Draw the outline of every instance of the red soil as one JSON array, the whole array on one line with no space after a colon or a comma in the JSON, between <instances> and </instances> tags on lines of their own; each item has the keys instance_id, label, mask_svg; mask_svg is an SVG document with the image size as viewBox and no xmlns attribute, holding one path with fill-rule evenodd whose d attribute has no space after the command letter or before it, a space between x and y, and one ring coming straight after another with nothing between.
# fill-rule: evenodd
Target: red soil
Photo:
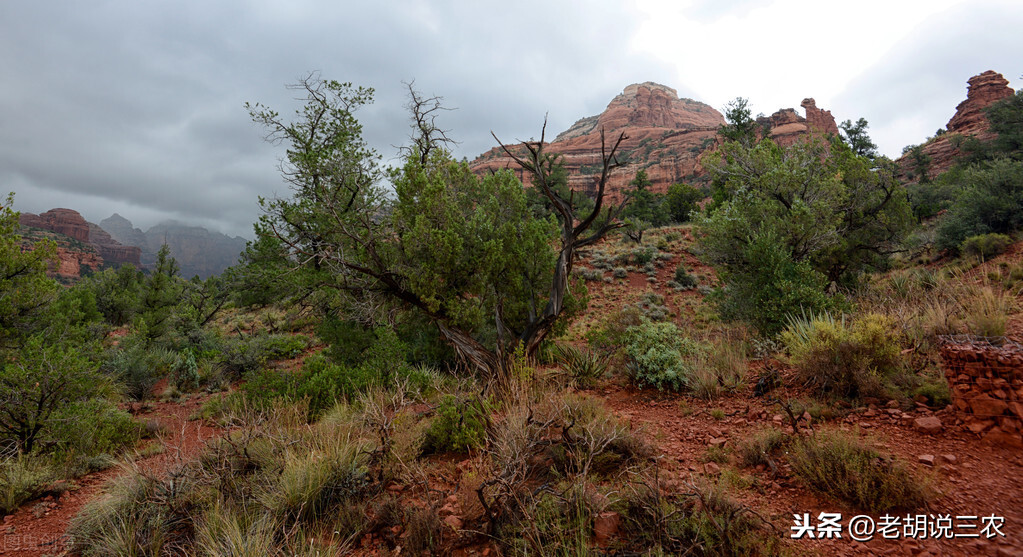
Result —
<instances>
[{"instance_id":1,"label":"red soil","mask_svg":"<svg viewBox=\"0 0 1023 557\"><path fill-rule=\"evenodd\" d=\"M5 517L0 528L0 556L39 557L45 555L68 555L67 548L70 544L67 532L70 521L85 504L102 493L103 485L112 478L126 471L121 467L114 467L107 470L87 475L73 481L77 487L57 498L49 496L40 501L26 503L13 515ZM196 411L208 397L192 398L184 403L160 402L138 415L140 419L154 421L160 425L161 433L159 439L165 449L162 453L134 461L141 470L152 473L160 473L183 461L196 456L208 440L217 436L222 430L199 421L189 421L188 417Z\"/></svg>"}]
</instances>

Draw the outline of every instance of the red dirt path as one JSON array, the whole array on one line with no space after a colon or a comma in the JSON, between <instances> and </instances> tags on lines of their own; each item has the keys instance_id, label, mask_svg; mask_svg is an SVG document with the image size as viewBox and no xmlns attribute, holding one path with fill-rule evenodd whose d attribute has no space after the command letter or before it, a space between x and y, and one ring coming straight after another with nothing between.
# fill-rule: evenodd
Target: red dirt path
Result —
<instances>
[{"instance_id":1,"label":"red dirt path","mask_svg":"<svg viewBox=\"0 0 1023 557\"><path fill-rule=\"evenodd\" d=\"M73 481L78 487L55 500L51 497L25 504L13 515L5 517L0 528L0 554L4 557L40 557L46 555L68 555L66 548L71 544L66 532L71 519L88 501L100 495L105 481L125 472L123 467L114 468L84 476ZM191 399L182 403L170 402L156 403L151 409L139 414L139 418L156 422L162 426L161 441L165 449L162 453L134 461L144 471L156 473L167 470L176 463L197 455L206 442L219 434L222 430L199 421L189 421L188 417L200 407L207 397Z\"/></svg>"}]
</instances>

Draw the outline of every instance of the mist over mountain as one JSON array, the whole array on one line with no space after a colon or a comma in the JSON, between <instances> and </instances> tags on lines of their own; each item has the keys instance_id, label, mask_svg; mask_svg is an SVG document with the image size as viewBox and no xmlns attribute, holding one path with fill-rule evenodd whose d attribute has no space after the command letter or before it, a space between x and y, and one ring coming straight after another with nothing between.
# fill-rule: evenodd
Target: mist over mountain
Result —
<instances>
[{"instance_id":1,"label":"mist over mountain","mask_svg":"<svg viewBox=\"0 0 1023 557\"><path fill-rule=\"evenodd\" d=\"M141 249L141 262L143 266L152 265L156 260L156 255L162 245L167 243L171 256L175 258L180 268L180 275L187 278L194 276L205 278L219 273L236 263L239 255L246 245L246 240L238 235L233 237L201 227L189 225L174 221L165 221L150 228L145 232L133 226L131 221L116 213L100 222L100 226L119 242L126 245L136 246Z\"/></svg>"}]
</instances>

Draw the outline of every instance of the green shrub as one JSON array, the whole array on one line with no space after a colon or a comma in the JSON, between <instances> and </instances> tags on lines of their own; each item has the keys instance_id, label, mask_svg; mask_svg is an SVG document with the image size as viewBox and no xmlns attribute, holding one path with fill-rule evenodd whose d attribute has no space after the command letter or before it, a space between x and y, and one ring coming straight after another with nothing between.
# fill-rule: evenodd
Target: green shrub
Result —
<instances>
[{"instance_id":1,"label":"green shrub","mask_svg":"<svg viewBox=\"0 0 1023 557\"><path fill-rule=\"evenodd\" d=\"M891 318L875 314L862 315L850 327L844 319L836 320L827 313L819 316L793 319L782 336L797 372L797 377L820 393L831 393L844 397L874 396L879 397L894 395L894 388L907 382L906 366L898 340L891 333L897 329Z\"/></svg>"},{"instance_id":2,"label":"green shrub","mask_svg":"<svg viewBox=\"0 0 1023 557\"><path fill-rule=\"evenodd\" d=\"M37 497L41 494L48 483L55 479L54 473L49 463L40 458L27 455L16 455L0 462L0 515L12 514L22 504Z\"/></svg>"},{"instance_id":3,"label":"green shrub","mask_svg":"<svg viewBox=\"0 0 1023 557\"><path fill-rule=\"evenodd\" d=\"M912 393L914 398L921 396L927 399L927 404L932 407L943 407L952 403L952 393L950 388L948 382L941 372L936 372L923 377L920 383Z\"/></svg>"},{"instance_id":4,"label":"green shrub","mask_svg":"<svg viewBox=\"0 0 1023 557\"><path fill-rule=\"evenodd\" d=\"M98 455L103 453L116 454L125 449L134 447L144 435L144 425L109 401L101 399L91 399L70 404L54 414L53 424L47 436L48 442L52 444L57 451L82 457Z\"/></svg>"},{"instance_id":5,"label":"green shrub","mask_svg":"<svg viewBox=\"0 0 1023 557\"><path fill-rule=\"evenodd\" d=\"M621 267L615 267L612 272L612 275L614 278L623 279L627 277L627 272L625 268Z\"/></svg>"},{"instance_id":6,"label":"green shrub","mask_svg":"<svg viewBox=\"0 0 1023 557\"><path fill-rule=\"evenodd\" d=\"M587 342L595 351L607 356L613 356L625 346L626 333L630 327L641 325L645 321L641 311L637 306L628 305L620 311L612 313L606 317L600 326L589 331L586 336Z\"/></svg>"},{"instance_id":7,"label":"green shrub","mask_svg":"<svg viewBox=\"0 0 1023 557\"><path fill-rule=\"evenodd\" d=\"M665 304L664 297L656 292L648 291L642 295L636 304L643 316L650 320L655 322L664 320L670 316L670 310Z\"/></svg>"},{"instance_id":8,"label":"green shrub","mask_svg":"<svg viewBox=\"0 0 1023 557\"><path fill-rule=\"evenodd\" d=\"M790 249L769 233L758 236L744 248L741 256L745 263L730 270L722 270L721 276L726 286L715 293L715 298L722 316L727 319L736 319L748 322L765 335L774 336L783 329L788 316L803 313L819 313L833 308L836 303L824 293L827 281L824 275L815 269L806 261L793 261Z\"/></svg>"},{"instance_id":9,"label":"green shrub","mask_svg":"<svg viewBox=\"0 0 1023 557\"><path fill-rule=\"evenodd\" d=\"M246 400L257 408L270 408L275 400L294 401L302 396L304 383L307 375L300 372L265 368L251 372L245 376L245 382L241 388Z\"/></svg>"},{"instance_id":10,"label":"green shrub","mask_svg":"<svg viewBox=\"0 0 1023 557\"><path fill-rule=\"evenodd\" d=\"M678 391L689 386L692 368L688 360L696 353L696 344L682 336L681 331L671 322L652 323L648 322L628 329L625 335L625 351L628 367L635 381L641 385L651 385L661 390L666 389Z\"/></svg>"},{"instance_id":11,"label":"green shrub","mask_svg":"<svg viewBox=\"0 0 1023 557\"><path fill-rule=\"evenodd\" d=\"M435 416L426 432L423 447L424 453L432 453L449 451L456 452L465 452L482 447L486 436L485 428L488 418L484 402L476 398L458 396L450 394L444 396L437 407Z\"/></svg>"},{"instance_id":12,"label":"green shrub","mask_svg":"<svg viewBox=\"0 0 1023 557\"><path fill-rule=\"evenodd\" d=\"M40 336L32 336L20 351L17 358L5 363L0 368L0 409L0 445L5 446L10 442L21 452L31 452L37 448L37 441L48 434L54 425L54 414L63 411L71 404L87 400L110 389L108 383L103 376L96 372L96 365L82 354L83 347L66 345L51 342Z\"/></svg>"},{"instance_id":13,"label":"green shrub","mask_svg":"<svg viewBox=\"0 0 1023 557\"><path fill-rule=\"evenodd\" d=\"M959 193L942 219L938 229L937 248L956 251L969 237L991 233L1007 234L1023 228L1023 189L1019 185L1023 180L1023 161L1003 159L998 159L982 165L977 165L964 171L962 180L964 184Z\"/></svg>"},{"instance_id":14,"label":"green shrub","mask_svg":"<svg viewBox=\"0 0 1023 557\"><path fill-rule=\"evenodd\" d=\"M194 354L191 349L186 349L182 356L175 363L173 367L172 380L173 385L180 390L185 391L194 390L198 388L200 379L198 365Z\"/></svg>"},{"instance_id":15,"label":"green shrub","mask_svg":"<svg viewBox=\"0 0 1023 557\"><path fill-rule=\"evenodd\" d=\"M160 380L168 375L177 362L179 356L172 351L156 346L146 346L140 339L129 338L124 339L120 348L114 351L102 367L102 370L113 377L125 387L125 394L135 401L147 400L152 394L152 389Z\"/></svg>"},{"instance_id":16,"label":"green shrub","mask_svg":"<svg viewBox=\"0 0 1023 557\"><path fill-rule=\"evenodd\" d=\"M339 401L350 400L356 395L367 390L372 386L383 384L382 378L366 365L351 367L332 363L321 357L312 357L306 361L304 375L298 388L297 395L308 398L310 419L314 420Z\"/></svg>"},{"instance_id":17,"label":"green shrub","mask_svg":"<svg viewBox=\"0 0 1023 557\"><path fill-rule=\"evenodd\" d=\"M355 321L340 319L331 315L323 319L316 328L316 333L320 340L328 345L327 354L332 361L344 364L357 364L360 360L361 355L374 341L373 330Z\"/></svg>"},{"instance_id":18,"label":"green shrub","mask_svg":"<svg viewBox=\"0 0 1023 557\"><path fill-rule=\"evenodd\" d=\"M259 369L269 361L296 357L308 347L309 339L303 335L275 334L269 335L261 334L247 337L235 337L225 343L224 354L224 364L227 370L232 372L237 376Z\"/></svg>"},{"instance_id":19,"label":"green shrub","mask_svg":"<svg viewBox=\"0 0 1023 557\"><path fill-rule=\"evenodd\" d=\"M653 261L657 250L650 246L645 247L634 248L630 253L632 262L637 265L645 265Z\"/></svg>"},{"instance_id":20,"label":"green shrub","mask_svg":"<svg viewBox=\"0 0 1023 557\"><path fill-rule=\"evenodd\" d=\"M686 270L684 263L680 262L674 274L674 281L676 289L685 290L695 288L698 283L697 279Z\"/></svg>"},{"instance_id":21,"label":"green shrub","mask_svg":"<svg viewBox=\"0 0 1023 557\"><path fill-rule=\"evenodd\" d=\"M832 431L802 437L793 444L790 456L790 463L795 474L813 490L849 503L871 512L886 512L898 509L915 509L926 503L930 496L926 482L914 475L904 463L889 455L883 455L854 434Z\"/></svg>"},{"instance_id":22,"label":"green shrub","mask_svg":"<svg viewBox=\"0 0 1023 557\"><path fill-rule=\"evenodd\" d=\"M1013 242L1011 238L1004 234L990 233L981 235L972 236L963 241L960 249L963 254L977 258L983 261L1004 253Z\"/></svg>"}]
</instances>

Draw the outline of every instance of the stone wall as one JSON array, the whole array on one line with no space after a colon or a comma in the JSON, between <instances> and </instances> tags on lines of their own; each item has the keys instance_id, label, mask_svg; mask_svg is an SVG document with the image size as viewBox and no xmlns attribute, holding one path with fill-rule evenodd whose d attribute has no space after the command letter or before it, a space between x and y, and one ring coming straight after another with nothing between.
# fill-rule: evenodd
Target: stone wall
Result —
<instances>
[{"instance_id":1,"label":"stone wall","mask_svg":"<svg viewBox=\"0 0 1023 557\"><path fill-rule=\"evenodd\" d=\"M1023 346L1008 341L998 345L985 341L954 339L942 346L941 350L946 376L952 390L954 408L962 418L967 429L995 444L1023 448Z\"/></svg>"}]
</instances>

